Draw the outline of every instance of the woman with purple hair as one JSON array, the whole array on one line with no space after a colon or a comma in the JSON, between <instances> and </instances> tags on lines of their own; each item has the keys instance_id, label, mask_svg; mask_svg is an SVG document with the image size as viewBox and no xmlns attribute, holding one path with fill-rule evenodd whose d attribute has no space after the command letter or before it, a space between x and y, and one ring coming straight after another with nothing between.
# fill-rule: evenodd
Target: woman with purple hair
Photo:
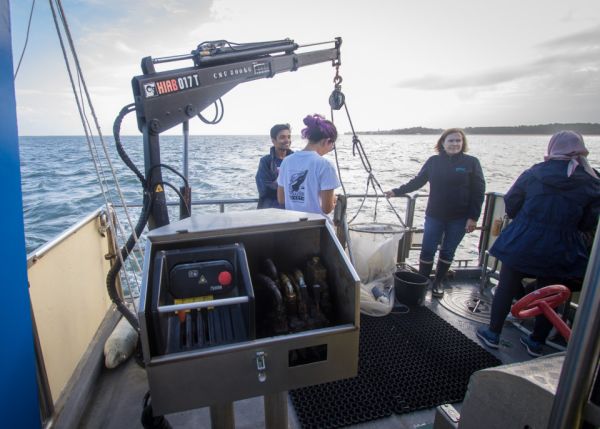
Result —
<instances>
[{"instance_id":1,"label":"woman with purple hair","mask_svg":"<svg viewBox=\"0 0 600 429\"><path fill-rule=\"evenodd\" d=\"M325 215L331 212L335 205L335 196L334 191L340 184L334 166L322 156L333 150L337 136L337 130L334 124L320 115L314 114L305 117L303 121L306 126L301 132L302 138L306 139L307 143L304 149L286 157L281 164L277 181L278 185L277 196L279 203L285 206L285 210L293 210L305 212L318 213Z\"/></svg>"},{"instance_id":2,"label":"woman with purple hair","mask_svg":"<svg viewBox=\"0 0 600 429\"><path fill-rule=\"evenodd\" d=\"M600 180L587 161L588 151L580 134L570 131L561 131L551 137L544 162L536 164L521 174L504 198L507 215L513 220L499 236L490 250L491 254L502 262L497 290L494 297L489 328L479 328L476 335L489 347L498 348L500 334L514 299L523 294L522 278L537 278L536 288L558 283L571 287L580 284L584 276L589 256L589 252L582 235L595 230L600 212ZM553 325L543 316L537 316L532 335L520 337L530 356L540 356L546 339Z\"/></svg>"}]
</instances>

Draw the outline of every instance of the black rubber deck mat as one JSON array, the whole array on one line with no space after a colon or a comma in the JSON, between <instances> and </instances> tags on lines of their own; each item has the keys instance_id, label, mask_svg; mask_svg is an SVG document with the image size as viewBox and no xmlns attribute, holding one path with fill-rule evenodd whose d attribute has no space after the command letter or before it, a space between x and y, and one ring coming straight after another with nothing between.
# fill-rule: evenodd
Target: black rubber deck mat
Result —
<instances>
[{"instance_id":1,"label":"black rubber deck mat","mask_svg":"<svg viewBox=\"0 0 600 429\"><path fill-rule=\"evenodd\" d=\"M361 316L358 375L354 378L293 390L290 395L302 428L337 428L389 416L393 413L402 414L447 403L459 402L463 400L471 374L480 369L500 365L500 361L447 322L425 307L418 307L405 314L393 313L384 317Z\"/></svg>"}]
</instances>

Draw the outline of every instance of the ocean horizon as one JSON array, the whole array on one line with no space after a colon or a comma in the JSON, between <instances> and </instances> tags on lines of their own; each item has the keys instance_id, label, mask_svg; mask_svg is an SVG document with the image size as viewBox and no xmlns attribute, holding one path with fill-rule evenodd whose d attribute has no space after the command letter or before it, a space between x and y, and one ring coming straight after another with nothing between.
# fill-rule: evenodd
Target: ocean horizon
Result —
<instances>
[{"instance_id":1,"label":"ocean horizon","mask_svg":"<svg viewBox=\"0 0 600 429\"><path fill-rule=\"evenodd\" d=\"M20 136L20 150L22 192L27 252L29 253L58 235L85 215L105 204L85 136ZM254 178L260 157L268 153L272 143L267 135L194 135L189 138L189 181L192 188L192 200L258 198ZM468 135L469 153L480 160L486 180L486 192L505 193L521 172L535 163L542 162L550 136ZM365 135L360 138L373 170L384 191L401 185L416 175L427 158L433 154L437 136L429 135ZM351 136L341 135L336 144L341 180L347 193L364 195L367 175L358 156L353 156ZM118 157L112 136L104 138L109 156L127 203L139 205L143 199L140 182ZM161 135L161 161L183 171L182 136ZM358 214L356 222L374 221L398 222L383 200L377 201L377 211L373 198ZM144 170L142 136L121 136L123 147L140 171ZM476 259L478 238L471 234L463 242L456 257ZM595 167L600 167L600 136L586 137L590 163ZM107 161L101 163L108 185L114 188ZM305 144L298 136L292 136L292 149L301 150ZM422 221L425 201L417 205L416 226ZM179 187L181 179L165 171L164 178ZM349 219L355 214L361 200L356 200L348 209ZM255 204L236 205L235 210L254 210ZM178 196L167 190L167 200L176 201ZM104 154L97 137L95 151ZM325 157L335 164L335 154L331 153ZM116 194L112 193L108 201L117 201ZM427 185L417 193L427 194ZM171 218L176 220L177 214L173 211Z\"/></svg>"}]
</instances>

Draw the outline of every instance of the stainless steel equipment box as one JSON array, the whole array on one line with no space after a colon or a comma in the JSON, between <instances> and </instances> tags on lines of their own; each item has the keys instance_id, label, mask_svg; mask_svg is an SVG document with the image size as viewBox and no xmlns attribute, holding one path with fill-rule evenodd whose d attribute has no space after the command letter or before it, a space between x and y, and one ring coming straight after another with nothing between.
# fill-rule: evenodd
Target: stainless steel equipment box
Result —
<instances>
[{"instance_id":1,"label":"stainless steel equipment box","mask_svg":"<svg viewBox=\"0 0 600 429\"><path fill-rule=\"evenodd\" d=\"M359 318L359 279L336 237L332 226L320 215L272 209L209 215L197 215L151 231L146 245L139 313L142 346L155 414L165 414L238 400L356 376L358 364ZM275 258L283 269L288 270L303 264L317 254L326 269L332 308L329 326L298 332L262 337L256 335L254 327L265 315L254 311L254 292L251 280L266 258ZM233 330L241 330L226 341L178 350L168 345L173 335L169 327L176 310L195 309L222 309L229 306L243 323L231 324ZM211 295L211 301L188 302L184 299L175 301L171 295L164 292L164 286L169 280L184 281L177 291L185 290L187 278L195 280L201 276L206 277L205 286L209 288L218 276L218 283L232 285L224 288L222 295ZM169 258L182 263L175 268L169 268ZM291 357L303 356L307 358L298 360Z\"/></svg>"}]
</instances>

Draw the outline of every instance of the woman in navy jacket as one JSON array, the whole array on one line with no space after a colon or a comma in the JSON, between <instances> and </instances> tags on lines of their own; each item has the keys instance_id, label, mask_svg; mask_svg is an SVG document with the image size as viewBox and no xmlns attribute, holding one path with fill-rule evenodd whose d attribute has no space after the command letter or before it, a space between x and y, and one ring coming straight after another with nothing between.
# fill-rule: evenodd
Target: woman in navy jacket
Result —
<instances>
[{"instance_id":1,"label":"woman in navy jacket","mask_svg":"<svg viewBox=\"0 0 600 429\"><path fill-rule=\"evenodd\" d=\"M569 285L584 277L589 255L583 234L595 230L600 212L600 180L585 158L588 153L580 134L570 131L562 131L551 137L545 161L535 165L521 174L504 198L508 217L513 220L498 238L490 250L491 254L502 262L498 287L494 298L489 329L480 328L476 334L487 345L497 349L502 327L514 299L523 292L522 279L526 277L537 278L537 287L558 283ZM545 317L541 316L536 319L533 333L520 339L531 356L541 356L542 346L552 327Z\"/></svg>"},{"instance_id":2,"label":"woman in navy jacket","mask_svg":"<svg viewBox=\"0 0 600 429\"><path fill-rule=\"evenodd\" d=\"M438 140L436 147L438 154L429 158L423 166L417 176L404 185L386 192L388 198L400 195L417 190L429 182L430 190L426 213L423 239L419 263L419 272L429 278L433 265L435 252L441 241L441 246L432 292L433 296L440 297L444 295L442 282L453 260L455 251L466 232L470 233L474 230L481 211L485 190L485 181L478 158L464 154L467 150L467 138L461 129L452 128L444 131Z\"/></svg>"}]
</instances>

